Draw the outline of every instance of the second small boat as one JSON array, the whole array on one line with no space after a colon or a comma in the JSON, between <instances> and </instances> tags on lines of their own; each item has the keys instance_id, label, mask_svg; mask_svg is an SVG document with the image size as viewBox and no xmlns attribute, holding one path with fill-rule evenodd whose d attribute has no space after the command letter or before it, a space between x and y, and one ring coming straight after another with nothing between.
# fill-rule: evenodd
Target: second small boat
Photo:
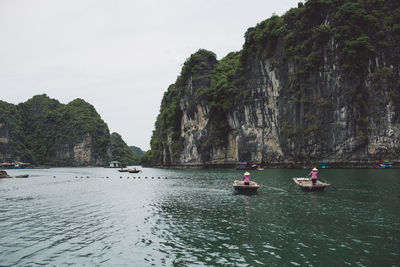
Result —
<instances>
[{"instance_id":1,"label":"second small boat","mask_svg":"<svg viewBox=\"0 0 400 267\"><path fill-rule=\"evenodd\" d=\"M131 173L138 173L142 170L138 170L135 168L133 169L128 169L128 172Z\"/></svg>"},{"instance_id":2,"label":"second small boat","mask_svg":"<svg viewBox=\"0 0 400 267\"><path fill-rule=\"evenodd\" d=\"M326 183L319 181L315 182L317 183L313 185L311 179L309 178L304 178L294 177L293 180L296 184L298 186L305 191L322 191L327 187L331 186L331 184Z\"/></svg>"}]
</instances>

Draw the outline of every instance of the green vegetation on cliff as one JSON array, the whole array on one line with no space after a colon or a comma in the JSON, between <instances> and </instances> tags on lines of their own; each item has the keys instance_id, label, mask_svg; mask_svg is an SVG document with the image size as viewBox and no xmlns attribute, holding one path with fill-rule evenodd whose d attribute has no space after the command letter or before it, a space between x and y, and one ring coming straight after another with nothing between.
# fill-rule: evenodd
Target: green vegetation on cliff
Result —
<instances>
[{"instance_id":1,"label":"green vegetation on cliff","mask_svg":"<svg viewBox=\"0 0 400 267\"><path fill-rule=\"evenodd\" d=\"M239 62L241 54L232 52L218 62L209 74L211 79L211 83L209 87L205 88L200 91L200 97L208 102L210 108L207 116L211 123L211 132L208 140L211 144L209 145L225 145L227 136L230 130L230 127L227 121L227 113L232 110L241 95L240 86L241 80L239 79L238 70Z\"/></svg>"},{"instance_id":2,"label":"green vegetation on cliff","mask_svg":"<svg viewBox=\"0 0 400 267\"><path fill-rule=\"evenodd\" d=\"M111 151L113 159L126 164L129 165L135 165L140 164L141 158L140 156L133 152L133 150L129 147L118 133L113 132L111 135Z\"/></svg>"},{"instance_id":3,"label":"green vegetation on cliff","mask_svg":"<svg viewBox=\"0 0 400 267\"><path fill-rule=\"evenodd\" d=\"M132 151L138 156L142 157L145 153L146 152L141 149L141 148L134 146L129 146Z\"/></svg>"},{"instance_id":4,"label":"green vegetation on cliff","mask_svg":"<svg viewBox=\"0 0 400 267\"><path fill-rule=\"evenodd\" d=\"M0 100L0 137L8 139L0 143L0 151L4 156L11 155L15 155L19 157L23 156L23 152L25 149L23 135L21 127L21 118L16 106L6 102Z\"/></svg>"},{"instance_id":5,"label":"green vegetation on cliff","mask_svg":"<svg viewBox=\"0 0 400 267\"><path fill-rule=\"evenodd\" d=\"M173 148L173 155L178 155L182 148L182 141L180 138L180 131L182 115L182 112L179 106L179 97L177 89L175 85L171 85L168 90L164 95L161 105L160 109L160 113L157 118L155 125L155 130L153 133L154 138L151 139L151 144L152 150L146 153L143 159L145 163L149 163L154 161L157 162L163 158L163 149L170 144Z\"/></svg>"}]
</instances>

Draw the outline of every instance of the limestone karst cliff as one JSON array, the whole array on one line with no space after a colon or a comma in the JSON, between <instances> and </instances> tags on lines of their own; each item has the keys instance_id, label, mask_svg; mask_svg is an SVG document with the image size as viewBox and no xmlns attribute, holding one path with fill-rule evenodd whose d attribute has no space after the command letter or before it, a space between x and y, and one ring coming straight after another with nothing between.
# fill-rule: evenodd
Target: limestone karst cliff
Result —
<instances>
[{"instance_id":1,"label":"limestone karst cliff","mask_svg":"<svg viewBox=\"0 0 400 267\"><path fill-rule=\"evenodd\" d=\"M195 166L234 164L241 162L252 161L265 165L271 164L316 163L320 162L337 163L371 163L379 161L400 162L400 2L388 0L367 1L329 0L309 0L281 16L274 16L249 29L245 35L245 42L241 51L230 54L218 61L212 52L201 49L186 61L176 82L168 88L162 101L151 143L151 150L145 157L149 164L167 166Z\"/></svg>"}]
</instances>

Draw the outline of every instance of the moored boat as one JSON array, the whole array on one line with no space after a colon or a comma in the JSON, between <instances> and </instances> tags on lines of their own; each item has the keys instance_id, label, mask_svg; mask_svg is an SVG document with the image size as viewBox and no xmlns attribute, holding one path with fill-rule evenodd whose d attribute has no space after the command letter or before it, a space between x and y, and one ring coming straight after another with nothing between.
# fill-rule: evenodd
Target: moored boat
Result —
<instances>
[{"instance_id":1,"label":"moored boat","mask_svg":"<svg viewBox=\"0 0 400 267\"><path fill-rule=\"evenodd\" d=\"M248 162L245 164L236 166L235 169L238 170L259 170L257 169L262 167L260 166L259 166L253 162Z\"/></svg>"},{"instance_id":2,"label":"moored boat","mask_svg":"<svg viewBox=\"0 0 400 267\"><path fill-rule=\"evenodd\" d=\"M388 163L383 163L379 165L379 168L392 168L392 164Z\"/></svg>"},{"instance_id":3,"label":"moored boat","mask_svg":"<svg viewBox=\"0 0 400 267\"><path fill-rule=\"evenodd\" d=\"M0 178L10 178L12 177L8 175L6 171L0 170Z\"/></svg>"},{"instance_id":4,"label":"moored boat","mask_svg":"<svg viewBox=\"0 0 400 267\"><path fill-rule=\"evenodd\" d=\"M256 183L251 181L249 185L245 185L243 181L240 181L236 180L233 182L233 186L236 191L244 193L255 193L258 189L261 186Z\"/></svg>"},{"instance_id":5,"label":"moored boat","mask_svg":"<svg viewBox=\"0 0 400 267\"><path fill-rule=\"evenodd\" d=\"M310 178L294 177L293 180L296 184L298 186L302 189L306 191L322 191L327 187L331 186L332 185L324 182L322 182L317 180L316 184L314 186Z\"/></svg>"},{"instance_id":6,"label":"moored boat","mask_svg":"<svg viewBox=\"0 0 400 267\"><path fill-rule=\"evenodd\" d=\"M136 168L132 169L128 169L128 172L131 173L138 173L141 171L136 169Z\"/></svg>"},{"instance_id":7,"label":"moored boat","mask_svg":"<svg viewBox=\"0 0 400 267\"><path fill-rule=\"evenodd\" d=\"M14 178L27 178L30 176L27 174L23 174L25 175L18 175Z\"/></svg>"}]
</instances>

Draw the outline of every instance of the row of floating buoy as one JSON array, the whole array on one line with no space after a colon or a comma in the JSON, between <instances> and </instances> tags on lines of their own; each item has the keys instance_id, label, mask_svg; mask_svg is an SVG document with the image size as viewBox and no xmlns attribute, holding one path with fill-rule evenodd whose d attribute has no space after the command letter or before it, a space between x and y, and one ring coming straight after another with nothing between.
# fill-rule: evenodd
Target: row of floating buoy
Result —
<instances>
[{"instance_id":1,"label":"row of floating buoy","mask_svg":"<svg viewBox=\"0 0 400 267\"><path fill-rule=\"evenodd\" d=\"M167 179L168 177L143 177L143 179ZM107 178L108 180L109 176L105 176L107 177L100 177L104 179L105 178ZM140 175L138 178L137 176L137 179L141 179ZM132 179L136 179L136 177L132 177ZM124 177L120 176L120 180L121 179ZM75 178L79 178L78 176L75 176ZM84 178L83 176L80 176L80 178ZM86 178L91 178L88 176L86 176ZM131 177L125 177L128 179ZM56 178L55 175L54 178Z\"/></svg>"}]
</instances>

